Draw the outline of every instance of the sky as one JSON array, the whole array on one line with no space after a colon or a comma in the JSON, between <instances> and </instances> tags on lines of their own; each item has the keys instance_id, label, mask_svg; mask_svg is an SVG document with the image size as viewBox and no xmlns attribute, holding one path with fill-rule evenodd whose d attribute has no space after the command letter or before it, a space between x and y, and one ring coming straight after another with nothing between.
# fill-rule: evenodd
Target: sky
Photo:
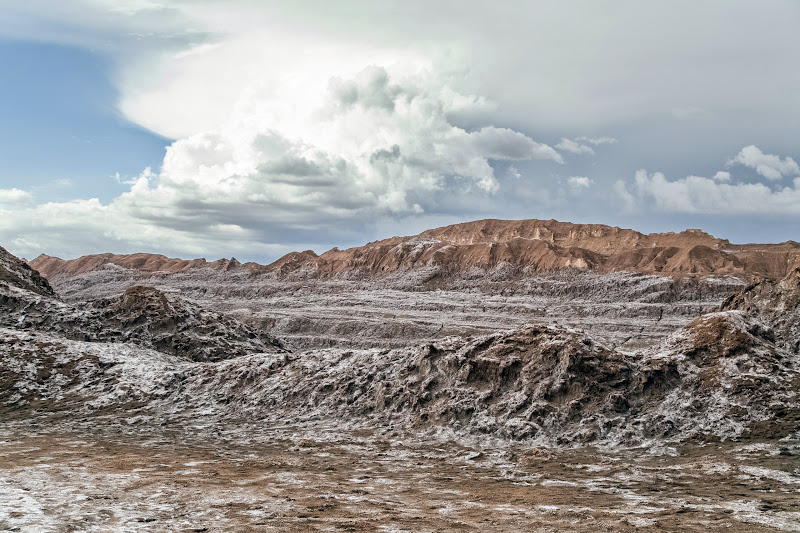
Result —
<instances>
[{"instance_id":1,"label":"sky","mask_svg":"<svg viewBox=\"0 0 800 533\"><path fill-rule=\"evenodd\" d=\"M622 226L647 233L698 228L736 243L800 240L800 3L795 1L679 0L447 1L93 0L4 0L0 21L0 246L29 259L42 253L67 258L105 252L270 261L293 250L344 248L395 235L413 235L425 229L485 218L519 219L534 218Z\"/></svg>"}]
</instances>

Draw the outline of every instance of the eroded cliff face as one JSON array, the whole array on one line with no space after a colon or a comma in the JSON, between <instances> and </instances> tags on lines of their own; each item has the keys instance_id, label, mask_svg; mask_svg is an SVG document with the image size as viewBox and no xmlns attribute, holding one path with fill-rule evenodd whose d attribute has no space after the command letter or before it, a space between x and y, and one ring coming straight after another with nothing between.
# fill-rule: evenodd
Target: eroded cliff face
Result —
<instances>
[{"instance_id":1,"label":"eroded cliff face","mask_svg":"<svg viewBox=\"0 0 800 533\"><path fill-rule=\"evenodd\" d=\"M446 275L461 276L472 269L491 270L507 264L509 274L526 275L562 269L580 269L604 273L618 271L671 275L732 275L748 278L755 276L779 279L800 264L800 243L735 245L697 230L688 230L678 233L644 234L631 230L601 225L582 225L555 221L527 220L519 221L483 220L428 230L414 237L394 237L347 250L332 249L318 256L313 251L293 252L268 265L249 263L242 264L234 259L208 262L204 259L182 260L147 254L120 255L106 254L87 256L68 261L43 255L31 261L31 265L47 277L72 276L100 269L109 264L136 271L157 274L179 273L201 268L225 271L240 270L256 275L293 279L316 278L374 278L397 272L434 267Z\"/></svg>"}]
</instances>

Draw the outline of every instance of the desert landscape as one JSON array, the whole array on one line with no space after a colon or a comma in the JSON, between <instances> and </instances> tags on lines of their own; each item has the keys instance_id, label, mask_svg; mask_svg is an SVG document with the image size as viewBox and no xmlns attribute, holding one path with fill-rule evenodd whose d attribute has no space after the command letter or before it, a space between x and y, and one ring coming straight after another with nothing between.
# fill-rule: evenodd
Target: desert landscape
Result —
<instances>
[{"instance_id":1,"label":"desert landscape","mask_svg":"<svg viewBox=\"0 0 800 533\"><path fill-rule=\"evenodd\" d=\"M0 441L0 529L12 531L470 531L600 531L653 530L800 531L800 243L735 245L697 230L649 235L609 226L534 220L482 220L322 253L295 251L270 264L174 259L151 254L85 256L71 261L43 255L26 262L0 248Z\"/></svg>"},{"instance_id":2,"label":"desert landscape","mask_svg":"<svg viewBox=\"0 0 800 533\"><path fill-rule=\"evenodd\" d=\"M800 3L793 0L568 0L402 0L3 0L0 12L0 506L0 533L301 532L800 532L800 70Z\"/></svg>"}]
</instances>

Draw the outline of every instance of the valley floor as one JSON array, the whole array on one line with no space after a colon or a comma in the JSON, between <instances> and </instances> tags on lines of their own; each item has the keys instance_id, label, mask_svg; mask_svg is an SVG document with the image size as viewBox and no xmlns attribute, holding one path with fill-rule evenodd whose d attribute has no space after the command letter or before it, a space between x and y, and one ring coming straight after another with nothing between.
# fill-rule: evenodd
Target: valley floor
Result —
<instances>
[{"instance_id":1,"label":"valley floor","mask_svg":"<svg viewBox=\"0 0 800 533\"><path fill-rule=\"evenodd\" d=\"M6 531L317 531L650 531L800 531L800 442L692 443L676 447L606 451L593 448L554 450L487 442L485 446L468 447L454 442L425 442L374 435L368 432L342 433L330 427L260 426L245 422L203 424L198 420L160 426L122 424L109 418L74 421L42 419L0 423L0 502L0 529Z\"/></svg>"}]
</instances>

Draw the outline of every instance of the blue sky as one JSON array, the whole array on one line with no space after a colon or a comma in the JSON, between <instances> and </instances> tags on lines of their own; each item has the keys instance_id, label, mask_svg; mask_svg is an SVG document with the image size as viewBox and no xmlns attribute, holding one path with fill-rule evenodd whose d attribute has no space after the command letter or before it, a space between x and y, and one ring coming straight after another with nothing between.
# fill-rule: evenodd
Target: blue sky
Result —
<instances>
[{"instance_id":1,"label":"blue sky","mask_svg":"<svg viewBox=\"0 0 800 533\"><path fill-rule=\"evenodd\" d=\"M0 245L28 258L43 253L68 257L101 252L154 252L177 256L269 261L291 250L350 246L393 235L410 235L430 227L482 218L554 218L566 221L617 225L647 232L700 228L735 242L800 240L800 72L795 67L800 59L800 6L795 2L664 1L478 2L330 2L98 0L24 2L9 0L0 19L0 161Z\"/></svg>"},{"instance_id":2,"label":"blue sky","mask_svg":"<svg viewBox=\"0 0 800 533\"><path fill-rule=\"evenodd\" d=\"M38 199L50 201L66 200L77 194L90 194L108 202L127 188L111 177L119 173L122 178L136 176L147 166L158 167L164 155L165 146L172 141L128 121L117 109L117 91L109 78L110 60L97 52L57 44L4 39L0 43L0 69L6 82L0 85L0 157L4 163L0 180L3 187L36 188Z\"/></svg>"}]
</instances>

